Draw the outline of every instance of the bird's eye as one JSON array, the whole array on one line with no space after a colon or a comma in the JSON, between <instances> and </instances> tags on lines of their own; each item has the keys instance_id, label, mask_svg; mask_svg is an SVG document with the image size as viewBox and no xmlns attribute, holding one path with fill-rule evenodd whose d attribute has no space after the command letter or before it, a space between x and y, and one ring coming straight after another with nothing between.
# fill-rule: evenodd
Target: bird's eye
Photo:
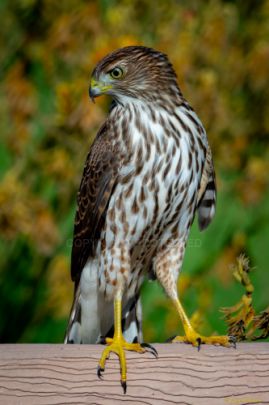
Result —
<instances>
[{"instance_id":1,"label":"bird's eye","mask_svg":"<svg viewBox=\"0 0 269 405\"><path fill-rule=\"evenodd\" d=\"M123 71L120 67L116 67L109 72L111 77L114 79L120 79L123 75Z\"/></svg>"}]
</instances>

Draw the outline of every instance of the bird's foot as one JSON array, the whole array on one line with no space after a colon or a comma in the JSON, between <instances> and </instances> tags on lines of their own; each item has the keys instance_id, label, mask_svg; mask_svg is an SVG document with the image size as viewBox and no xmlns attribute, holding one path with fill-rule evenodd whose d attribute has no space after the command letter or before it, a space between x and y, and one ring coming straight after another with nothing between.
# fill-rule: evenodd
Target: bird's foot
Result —
<instances>
[{"instance_id":1,"label":"bird's foot","mask_svg":"<svg viewBox=\"0 0 269 405\"><path fill-rule=\"evenodd\" d=\"M108 345L103 351L97 370L97 374L99 378L102 378L102 373L104 372L106 360L108 359L111 352L118 354L120 364L121 372L121 384L123 388L124 393L126 393L127 387L127 371L125 351L126 350L134 351L140 353L144 353L147 351L151 353L157 358L157 352L155 348L148 344L144 343L138 344L140 343L130 343L126 342L123 336L115 336L112 338L106 338L106 344Z\"/></svg>"},{"instance_id":2,"label":"bird's foot","mask_svg":"<svg viewBox=\"0 0 269 405\"><path fill-rule=\"evenodd\" d=\"M236 338L233 336L212 336L206 337L201 335L194 330L192 329L188 329L190 330L187 330L186 336L177 336L173 338L172 343L177 342L181 342L191 344L196 347L200 350L201 343L202 344L219 345L227 347L234 346L232 347L236 348Z\"/></svg>"}]
</instances>

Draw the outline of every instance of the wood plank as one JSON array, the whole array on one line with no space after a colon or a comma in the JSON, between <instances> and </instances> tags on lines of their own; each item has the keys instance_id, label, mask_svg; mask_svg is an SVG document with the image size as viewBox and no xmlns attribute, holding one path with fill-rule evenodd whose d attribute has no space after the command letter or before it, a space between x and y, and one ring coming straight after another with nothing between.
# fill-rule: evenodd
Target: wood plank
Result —
<instances>
[{"instance_id":1,"label":"wood plank","mask_svg":"<svg viewBox=\"0 0 269 405\"><path fill-rule=\"evenodd\" d=\"M120 384L119 365L116 355L108 359L103 381L99 380L96 375L96 367L103 347L99 345L0 345L0 405L20 405L96 404L100 405L115 404L206 404L269 404L269 343L242 343L237 345L237 349L217 347L203 346L199 352L193 347L183 344L154 344L159 354L158 360L148 353L142 354L127 352L128 380L127 394L124 395Z\"/></svg>"}]
</instances>

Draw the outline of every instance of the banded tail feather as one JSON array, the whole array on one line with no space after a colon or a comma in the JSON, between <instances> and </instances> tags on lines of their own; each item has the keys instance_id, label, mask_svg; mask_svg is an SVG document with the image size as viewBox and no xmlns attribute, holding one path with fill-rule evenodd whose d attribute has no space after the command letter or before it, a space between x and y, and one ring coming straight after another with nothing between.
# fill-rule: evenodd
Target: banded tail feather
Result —
<instances>
[{"instance_id":1,"label":"banded tail feather","mask_svg":"<svg viewBox=\"0 0 269 405\"><path fill-rule=\"evenodd\" d=\"M211 175L211 176L207 184L204 194L199 203L198 210L198 220L199 228L201 231L207 228L215 214L216 200L216 188L214 176Z\"/></svg>"},{"instance_id":2,"label":"banded tail feather","mask_svg":"<svg viewBox=\"0 0 269 405\"><path fill-rule=\"evenodd\" d=\"M211 150L208 144L206 153L206 157L202 173L198 194L197 205L198 217L198 221L199 229L202 231L207 228L213 218L215 214L216 204L216 184L214 167Z\"/></svg>"}]
</instances>

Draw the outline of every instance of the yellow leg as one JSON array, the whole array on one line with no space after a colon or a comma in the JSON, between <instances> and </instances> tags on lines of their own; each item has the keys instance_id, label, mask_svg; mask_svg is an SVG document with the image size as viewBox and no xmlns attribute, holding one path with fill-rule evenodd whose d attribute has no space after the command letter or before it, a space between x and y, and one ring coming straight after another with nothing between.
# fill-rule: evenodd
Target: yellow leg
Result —
<instances>
[{"instance_id":1,"label":"yellow leg","mask_svg":"<svg viewBox=\"0 0 269 405\"><path fill-rule=\"evenodd\" d=\"M100 379L105 368L106 359L107 360L111 351L117 354L119 358L121 370L121 384L125 394L127 387L127 374L126 359L124 350L135 351L139 353L143 353L147 350L144 348L148 348L156 357L157 353L156 350L151 346L147 344L131 343L126 342L123 336L122 331L121 322L122 308L121 299L117 298L114 301L114 334L113 338L106 338L106 344L108 345L104 350L101 357L97 370L97 374Z\"/></svg>"},{"instance_id":2,"label":"yellow leg","mask_svg":"<svg viewBox=\"0 0 269 405\"><path fill-rule=\"evenodd\" d=\"M209 344L226 346L230 346L231 344L235 347L236 343L236 339L232 336L214 336L206 337L201 335L194 330L181 304L178 298L173 301L179 315L181 319L185 332L185 336L176 336L171 342L180 342L189 343L193 345L193 346L197 346L199 350L201 344Z\"/></svg>"}]
</instances>

